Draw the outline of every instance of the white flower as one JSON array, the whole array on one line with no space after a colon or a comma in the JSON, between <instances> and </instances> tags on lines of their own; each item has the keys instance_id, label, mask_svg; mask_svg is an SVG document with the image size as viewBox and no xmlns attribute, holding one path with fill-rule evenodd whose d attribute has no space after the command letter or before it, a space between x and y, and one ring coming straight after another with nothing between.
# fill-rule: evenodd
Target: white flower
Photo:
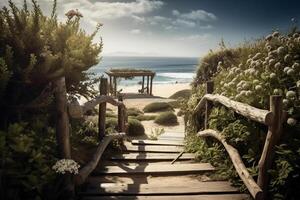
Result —
<instances>
[{"instance_id":1,"label":"white flower","mask_svg":"<svg viewBox=\"0 0 300 200\"><path fill-rule=\"evenodd\" d=\"M52 169L56 171L56 173L61 174L69 173L72 174L78 174L78 172L80 165L78 163L71 159L60 159L62 160L58 160L52 168Z\"/></svg>"},{"instance_id":2,"label":"white flower","mask_svg":"<svg viewBox=\"0 0 300 200\"><path fill-rule=\"evenodd\" d=\"M281 67L281 63L279 62L277 62L274 67L276 68L280 68Z\"/></svg>"},{"instance_id":3,"label":"white flower","mask_svg":"<svg viewBox=\"0 0 300 200\"><path fill-rule=\"evenodd\" d=\"M274 37L278 37L279 36L279 32L278 31L274 31L276 32L273 32L272 36Z\"/></svg>"},{"instance_id":4,"label":"white flower","mask_svg":"<svg viewBox=\"0 0 300 200\"><path fill-rule=\"evenodd\" d=\"M286 93L286 97L289 99L294 99L296 97L296 93L293 91L289 91Z\"/></svg>"},{"instance_id":5,"label":"white flower","mask_svg":"<svg viewBox=\"0 0 300 200\"><path fill-rule=\"evenodd\" d=\"M290 68L289 67L285 67L283 70L286 74L287 72Z\"/></svg>"},{"instance_id":6,"label":"white flower","mask_svg":"<svg viewBox=\"0 0 300 200\"><path fill-rule=\"evenodd\" d=\"M295 72L294 69L290 69L286 72L289 76L294 75Z\"/></svg>"},{"instance_id":7,"label":"white flower","mask_svg":"<svg viewBox=\"0 0 300 200\"><path fill-rule=\"evenodd\" d=\"M284 60L286 62L290 62L292 58L290 54L286 54L288 55L285 55Z\"/></svg>"},{"instance_id":8,"label":"white flower","mask_svg":"<svg viewBox=\"0 0 300 200\"><path fill-rule=\"evenodd\" d=\"M295 69L299 68L300 64L296 62L292 65L293 70L294 69Z\"/></svg>"},{"instance_id":9,"label":"white flower","mask_svg":"<svg viewBox=\"0 0 300 200\"><path fill-rule=\"evenodd\" d=\"M275 73L271 73L270 76L271 80L272 79L276 78L276 74Z\"/></svg>"},{"instance_id":10,"label":"white flower","mask_svg":"<svg viewBox=\"0 0 300 200\"><path fill-rule=\"evenodd\" d=\"M278 46L277 53L279 55L280 55L284 53L285 52L285 48L281 46L279 48Z\"/></svg>"},{"instance_id":11,"label":"white flower","mask_svg":"<svg viewBox=\"0 0 300 200\"><path fill-rule=\"evenodd\" d=\"M296 119L292 118L288 118L287 121L288 124L292 126L296 125L297 121Z\"/></svg>"},{"instance_id":12,"label":"white flower","mask_svg":"<svg viewBox=\"0 0 300 200\"><path fill-rule=\"evenodd\" d=\"M256 91L261 91L263 89L261 85L256 85L255 88Z\"/></svg>"}]
</instances>

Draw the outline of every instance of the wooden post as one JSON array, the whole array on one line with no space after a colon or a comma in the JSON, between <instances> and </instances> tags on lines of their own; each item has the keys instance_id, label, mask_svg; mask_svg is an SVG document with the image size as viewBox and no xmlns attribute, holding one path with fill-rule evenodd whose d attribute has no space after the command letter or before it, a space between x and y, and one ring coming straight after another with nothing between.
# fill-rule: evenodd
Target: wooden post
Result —
<instances>
[{"instance_id":1,"label":"wooden post","mask_svg":"<svg viewBox=\"0 0 300 200\"><path fill-rule=\"evenodd\" d=\"M125 110L123 105L119 105L118 108L118 131L121 132L125 132ZM118 96L118 101L122 103L123 103L123 96L121 95Z\"/></svg>"},{"instance_id":2,"label":"wooden post","mask_svg":"<svg viewBox=\"0 0 300 200\"><path fill-rule=\"evenodd\" d=\"M142 93L144 93L144 85L145 79L144 81L145 77L143 75L142 77Z\"/></svg>"},{"instance_id":3,"label":"wooden post","mask_svg":"<svg viewBox=\"0 0 300 200\"><path fill-rule=\"evenodd\" d=\"M149 94L149 76L147 76L147 94Z\"/></svg>"},{"instance_id":4,"label":"wooden post","mask_svg":"<svg viewBox=\"0 0 300 200\"><path fill-rule=\"evenodd\" d=\"M112 83L112 78L109 74L109 92L112 96L113 92L113 89L112 86L113 88Z\"/></svg>"},{"instance_id":5,"label":"wooden post","mask_svg":"<svg viewBox=\"0 0 300 200\"><path fill-rule=\"evenodd\" d=\"M56 111L57 115L56 118L56 135L59 149L60 157L70 159L71 157L71 153L69 137L69 118L67 112L67 99L66 92L65 77L62 77L55 81L54 80L55 91L54 95L55 95Z\"/></svg>"},{"instance_id":6,"label":"wooden post","mask_svg":"<svg viewBox=\"0 0 300 200\"><path fill-rule=\"evenodd\" d=\"M152 90L153 80L153 76L151 76L150 83L150 95L152 95Z\"/></svg>"},{"instance_id":7,"label":"wooden post","mask_svg":"<svg viewBox=\"0 0 300 200\"><path fill-rule=\"evenodd\" d=\"M105 127L106 109L106 102L99 104L99 108L98 123L98 136L100 141L102 140L105 135ZM100 91L100 95L107 95L107 78L101 78L100 83L99 89Z\"/></svg>"},{"instance_id":8,"label":"wooden post","mask_svg":"<svg viewBox=\"0 0 300 200\"><path fill-rule=\"evenodd\" d=\"M66 88L65 77L61 77L53 82L55 88L54 97L55 95L56 117L56 139L58 144L59 152L61 159L71 159L71 153L69 129L69 117L67 111L67 97ZM74 184L72 181L70 173L65 175L63 175L64 186L62 198L65 199L72 199L74 196Z\"/></svg>"},{"instance_id":9,"label":"wooden post","mask_svg":"<svg viewBox=\"0 0 300 200\"><path fill-rule=\"evenodd\" d=\"M258 164L259 171L258 174L258 178L257 182L259 186L260 186L264 193L264 196L266 196L267 188L269 179L268 175L268 171L272 164L273 159L275 151L275 146L278 142L280 138L282 131L283 106L282 105L282 96L274 95L270 97L270 110L273 114L273 119L271 124L268 128L268 131L262 154Z\"/></svg>"},{"instance_id":10,"label":"wooden post","mask_svg":"<svg viewBox=\"0 0 300 200\"><path fill-rule=\"evenodd\" d=\"M204 128L207 129L208 129L208 124L209 116L212 106L212 102L211 102L207 100L206 102L205 111L205 115ZM213 92L214 85L213 81L207 81L206 84L206 94L212 94Z\"/></svg>"},{"instance_id":11,"label":"wooden post","mask_svg":"<svg viewBox=\"0 0 300 200\"><path fill-rule=\"evenodd\" d=\"M117 79L114 75L113 79L114 85L114 95L116 98L117 94Z\"/></svg>"}]
</instances>

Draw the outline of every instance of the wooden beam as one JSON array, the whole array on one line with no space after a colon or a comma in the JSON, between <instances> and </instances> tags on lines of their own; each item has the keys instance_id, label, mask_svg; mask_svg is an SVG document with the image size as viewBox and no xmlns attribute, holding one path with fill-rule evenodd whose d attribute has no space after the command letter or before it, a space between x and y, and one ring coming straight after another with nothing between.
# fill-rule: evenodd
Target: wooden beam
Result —
<instances>
[{"instance_id":1,"label":"wooden beam","mask_svg":"<svg viewBox=\"0 0 300 200\"><path fill-rule=\"evenodd\" d=\"M109 92L112 96L113 92L112 79L112 78L109 74Z\"/></svg>"},{"instance_id":2,"label":"wooden beam","mask_svg":"<svg viewBox=\"0 0 300 200\"><path fill-rule=\"evenodd\" d=\"M114 85L114 95L116 98L117 94L117 79L114 75L113 79Z\"/></svg>"},{"instance_id":3,"label":"wooden beam","mask_svg":"<svg viewBox=\"0 0 300 200\"><path fill-rule=\"evenodd\" d=\"M125 136L125 133L114 133L116 134L111 134L107 136L105 136L101 142L99 144L92 158L79 172L74 178L75 182L76 185L80 185L84 183L86 179L89 175L96 167L98 164L101 157L105 150L108 145L112 140L121 138Z\"/></svg>"},{"instance_id":4,"label":"wooden beam","mask_svg":"<svg viewBox=\"0 0 300 200\"><path fill-rule=\"evenodd\" d=\"M120 104L118 107L118 131L121 132L125 132L125 108L123 102L123 97L124 96L120 95L118 96L118 100Z\"/></svg>"},{"instance_id":5,"label":"wooden beam","mask_svg":"<svg viewBox=\"0 0 300 200\"><path fill-rule=\"evenodd\" d=\"M278 142L282 133L282 120L284 116L283 113L282 96L271 96L270 99L270 110L273 114L273 118L272 123L268 128L268 131L262 154L258 165L259 170L258 175L258 185L263 189L264 193L264 195L266 195L268 183L268 171L270 168L272 164L275 151L275 146Z\"/></svg>"},{"instance_id":6,"label":"wooden beam","mask_svg":"<svg viewBox=\"0 0 300 200\"><path fill-rule=\"evenodd\" d=\"M209 117L212 107L212 102L206 101L205 109L205 113L204 128L207 129L208 129L208 125ZM206 84L206 94L212 94L213 92L214 85L213 81L207 81Z\"/></svg>"},{"instance_id":7,"label":"wooden beam","mask_svg":"<svg viewBox=\"0 0 300 200\"><path fill-rule=\"evenodd\" d=\"M142 93L144 93L144 87L145 89L144 85L145 79L144 81L145 77L143 75L142 77Z\"/></svg>"},{"instance_id":8,"label":"wooden beam","mask_svg":"<svg viewBox=\"0 0 300 200\"><path fill-rule=\"evenodd\" d=\"M100 141L102 140L105 135L105 127L106 109L106 102L103 102L99 104L98 124L98 136ZM103 78L103 76L100 81L100 86L99 91L100 89L100 95L107 95L107 78Z\"/></svg>"},{"instance_id":9,"label":"wooden beam","mask_svg":"<svg viewBox=\"0 0 300 200\"><path fill-rule=\"evenodd\" d=\"M150 95L152 95L153 81L153 76L151 76L150 83Z\"/></svg>"},{"instance_id":10,"label":"wooden beam","mask_svg":"<svg viewBox=\"0 0 300 200\"><path fill-rule=\"evenodd\" d=\"M234 111L239 114L243 115L245 117L255 121L263 124L268 125L272 124L273 115L271 111L256 108L246 104L240 102L234 101L224 96L216 94L215 95L211 94L206 94L200 101L195 108L193 112L195 113L202 109L206 104L207 100L215 102L217 102Z\"/></svg>"},{"instance_id":11,"label":"wooden beam","mask_svg":"<svg viewBox=\"0 0 300 200\"><path fill-rule=\"evenodd\" d=\"M220 142L221 142L224 147L229 155L230 158L239 176L248 189L250 193L255 200L260 200L263 198L263 194L262 190L257 184L249 173L241 158L241 157L236 149L232 146L228 144L222 134L214 130L208 129L207 130L201 131L197 134L201 137L212 137L216 139Z\"/></svg>"},{"instance_id":12,"label":"wooden beam","mask_svg":"<svg viewBox=\"0 0 300 200\"><path fill-rule=\"evenodd\" d=\"M149 76L147 76L147 94L149 94Z\"/></svg>"}]
</instances>

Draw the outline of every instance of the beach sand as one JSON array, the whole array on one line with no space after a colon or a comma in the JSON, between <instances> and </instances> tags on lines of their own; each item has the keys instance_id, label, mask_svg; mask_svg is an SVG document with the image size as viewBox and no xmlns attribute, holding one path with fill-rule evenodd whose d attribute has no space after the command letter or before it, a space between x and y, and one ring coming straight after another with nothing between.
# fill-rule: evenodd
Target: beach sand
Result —
<instances>
[{"instance_id":1,"label":"beach sand","mask_svg":"<svg viewBox=\"0 0 300 200\"><path fill-rule=\"evenodd\" d=\"M127 99L125 98L124 102L127 108L137 108L141 110L148 104L154 102L164 102L175 101L167 98L169 97L176 92L185 89L190 89L190 84L186 83L182 84L180 83L178 84L154 84L153 87L153 93L154 97L152 98L129 98ZM178 125L172 126L162 126L155 123L154 124L154 120L146 121L141 121L144 126L146 135L148 135L148 136L157 129L159 128L159 129L163 128L166 132L174 134L176 136L182 136L182 135L184 131L184 122L183 117L178 117ZM122 92L127 93L137 93L138 89L140 89L141 85L138 85L134 86L121 86L117 89L123 89ZM107 107L111 109L115 112L117 112L117 108L116 107L109 104L107 104ZM157 115L160 113L144 113L147 115ZM178 109L174 110L177 114L178 110Z\"/></svg>"}]
</instances>

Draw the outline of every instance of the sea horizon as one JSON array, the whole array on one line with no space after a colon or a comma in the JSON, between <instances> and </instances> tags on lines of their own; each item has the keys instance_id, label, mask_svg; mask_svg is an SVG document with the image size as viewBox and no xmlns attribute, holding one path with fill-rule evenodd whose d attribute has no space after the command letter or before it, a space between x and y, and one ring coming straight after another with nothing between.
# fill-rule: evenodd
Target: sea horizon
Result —
<instances>
[{"instance_id":1,"label":"sea horizon","mask_svg":"<svg viewBox=\"0 0 300 200\"><path fill-rule=\"evenodd\" d=\"M105 71L112 69L123 69L127 68L142 69L150 70L156 73L156 75L153 80L153 84L159 84L182 83L190 83L193 79L197 67L199 62L199 58L193 57L167 57L145 56L103 56L98 64L92 67L89 71L94 73L98 76L105 75ZM131 79L119 79L119 85L128 86L137 84L141 81L142 77L138 77Z\"/></svg>"}]
</instances>

